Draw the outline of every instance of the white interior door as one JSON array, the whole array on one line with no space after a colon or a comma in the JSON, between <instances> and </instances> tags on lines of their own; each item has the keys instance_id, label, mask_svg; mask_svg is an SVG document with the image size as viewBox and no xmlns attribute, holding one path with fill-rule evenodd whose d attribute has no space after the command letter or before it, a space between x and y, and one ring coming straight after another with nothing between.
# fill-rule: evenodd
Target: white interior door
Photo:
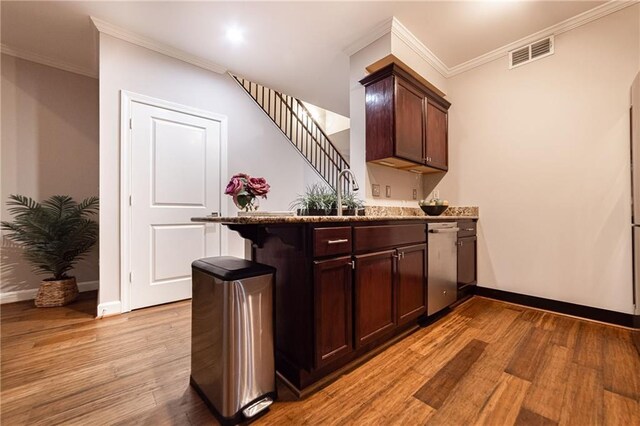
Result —
<instances>
[{"instance_id":1,"label":"white interior door","mask_svg":"<svg viewBox=\"0 0 640 426\"><path fill-rule=\"evenodd\" d=\"M219 255L221 250L220 225L189 222L192 217L203 216L220 211L220 180L222 125L220 121L132 101L130 110L131 118L131 150L130 251L130 308L135 309L190 298L191 294L191 262L199 258Z\"/></svg>"}]
</instances>

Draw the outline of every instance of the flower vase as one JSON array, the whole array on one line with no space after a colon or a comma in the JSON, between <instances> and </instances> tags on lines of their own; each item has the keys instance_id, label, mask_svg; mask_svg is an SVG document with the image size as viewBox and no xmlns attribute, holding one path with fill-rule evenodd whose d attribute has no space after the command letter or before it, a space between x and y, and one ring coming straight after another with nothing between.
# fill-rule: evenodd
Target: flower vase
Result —
<instances>
[{"instance_id":1,"label":"flower vase","mask_svg":"<svg viewBox=\"0 0 640 426\"><path fill-rule=\"evenodd\" d=\"M234 198L234 202L238 209L242 211L249 212L258 211L260 205L259 198L255 197L251 197L244 205L236 200Z\"/></svg>"}]
</instances>

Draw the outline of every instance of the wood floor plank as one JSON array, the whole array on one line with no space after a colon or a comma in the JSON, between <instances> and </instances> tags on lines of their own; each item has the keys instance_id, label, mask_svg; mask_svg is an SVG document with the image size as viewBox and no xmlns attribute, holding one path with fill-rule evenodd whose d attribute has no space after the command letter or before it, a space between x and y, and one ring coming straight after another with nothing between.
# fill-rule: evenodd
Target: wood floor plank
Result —
<instances>
[{"instance_id":1,"label":"wood floor plank","mask_svg":"<svg viewBox=\"0 0 640 426\"><path fill-rule=\"evenodd\" d=\"M585 322L581 322L579 326L577 339L576 341L573 361L581 365L592 368L597 370L601 370L604 362L604 334L605 326L597 324Z\"/></svg>"},{"instance_id":2,"label":"wood floor plank","mask_svg":"<svg viewBox=\"0 0 640 426\"><path fill-rule=\"evenodd\" d=\"M532 381L541 365L544 354L550 338L550 334L546 331L538 328L532 327L528 333L524 338L514 353L505 371L512 375L528 381Z\"/></svg>"},{"instance_id":3,"label":"wood floor plank","mask_svg":"<svg viewBox=\"0 0 640 426\"><path fill-rule=\"evenodd\" d=\"M603 423L604 397L604 391L601 371L581 365L573 362L570 366L570 372L567 381L567 386L565 390L564 400L559 425L598 425Z\"/></svg>"},{"instance_id":4,"label":"wood floor plank","mask_svg":"<svg viewBox=\"0 0 640 426\"><path fill-rule=\"evenodd\" d=\"M432 378L423 385L419 390L415 392L414 397L436 409L440 408L453 389L472 366L480 357L488 344L487 343L474 339L459 352Z\"/></svg>"},{"instance_id":5,"label":"wood floor plank","mask_svg":"<svg viewBox=\"0 0 640 426\"><path fill-rule=\"evenodd\" d=\"M551 338L551 344L572 348L575 347L579 326L580 328L580 321L576 321L575 319L560 315L553 315L553 328Z\"/></svg>"},{"instance_id":6,"label":"wood floor plank","mask_svg":"<svg viewBox=\"0 0 640 426\"><path fill-rule=\"evenodd\" d=\"M564 401L565 391L570 370L571 358L572 353L570 349L562 346L552 344L547 347L537 375L535 376L524 401L523 406L532 412L549 419L555 422L559 422Z\"/></svg>"},{"instance_id":7,"label":"wood floor plank","mask_svg":"<svg viewBox=\"0 0 640 426\"><path fill-rule=\"evenodd\" d=\"M389 408L385 413L389 423L387 424L395 426L418 425L426 424L433 415L436 410L413 397L410 397L400 404L395 405Z\"/></svg>"},{"instance_id":8,"label":"wood floor plank","mask_svg":"<svg viewBox=\"0 0 640 426\"><path fill-rule=\"evenodd\" d=\"M640 425L640 400L628 398L609 391L604 391L604 424L613 426L622 425Z\"/></svg>"},{"instance_id":9,"label":"wood floor plank","mask_svg":"<svg viewBox=\"0 0 640 426\"><path fill-rule=\"evenodd\" d=\"M604 389L635 400L640 400L640 355L634 352L634 345L631 338L628 333L620 329L612 329L609 333L610 337L604 342L604 358L607 361L603 363L603 375Z\"/></svg>"},{"instance_id":10,"label":"wood floor plank","mask_svg":"<svg viewBox=\"0 0 640 426\"><path fill-rule=\"evenodd\" d=\"M523 407L520 411L514 423L517 426L554 426L558 424L558 423L541 415L527 409Z\"/></svg>"},{"instance_id":11,"label":"wood floor plank","mask_svg":"<svg viewBox=\"0 0 640 426\"><path fill-rule=\"evenodd\" d=\"M519 414L523 400L531 383L515 376L505 373L502 376L498 385L484 407L480 412L478 419L475 423L478 425L484 425L488 426L514 424Z\"/></svg>"}]
</instances>

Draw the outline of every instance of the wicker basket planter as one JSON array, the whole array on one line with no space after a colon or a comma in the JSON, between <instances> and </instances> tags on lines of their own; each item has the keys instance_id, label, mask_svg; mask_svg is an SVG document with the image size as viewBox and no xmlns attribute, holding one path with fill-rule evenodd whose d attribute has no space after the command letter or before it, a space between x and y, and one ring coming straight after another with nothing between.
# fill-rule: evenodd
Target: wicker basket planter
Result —
<instances>
[{"instance_id":1,"label":"wicker basket planter","mask_svg":"<svg viewBox=\"0 0 640 426\"><path fill-rule=\"evenodd\" d=\"M64 280L43 280L40 286L35 301L35 307L54 307L67 305L76 299L79 293L75 276Z\"/></svg>"}]
</instances>

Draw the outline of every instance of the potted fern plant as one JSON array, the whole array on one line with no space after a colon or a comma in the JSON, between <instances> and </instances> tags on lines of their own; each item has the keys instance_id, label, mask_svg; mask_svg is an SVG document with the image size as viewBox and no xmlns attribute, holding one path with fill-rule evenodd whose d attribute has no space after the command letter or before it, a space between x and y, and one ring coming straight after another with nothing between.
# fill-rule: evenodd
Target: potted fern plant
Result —
<instances>
[{"instance_id":1,"label":"potted fern plant","mask_svg":"<svg viewBox=\"0 0 640 426\"><path fill-rule=\"evenodd\" d=\"M78 204L67 195L55 195L39 204L31 198L18 195L11 195L7 203L14 218L13 222L1 221L1 228L7 232L7 237L23 248L26 260L31 263L36 273L49 275L40 285L35 301L37 307L63 306L75 300L78 294L77 280L69 274L78 261L84 258L95 244L98 237L98 225L92 218L98 211L98 197L89 197Z\"/></svg>"}]
</instances>

